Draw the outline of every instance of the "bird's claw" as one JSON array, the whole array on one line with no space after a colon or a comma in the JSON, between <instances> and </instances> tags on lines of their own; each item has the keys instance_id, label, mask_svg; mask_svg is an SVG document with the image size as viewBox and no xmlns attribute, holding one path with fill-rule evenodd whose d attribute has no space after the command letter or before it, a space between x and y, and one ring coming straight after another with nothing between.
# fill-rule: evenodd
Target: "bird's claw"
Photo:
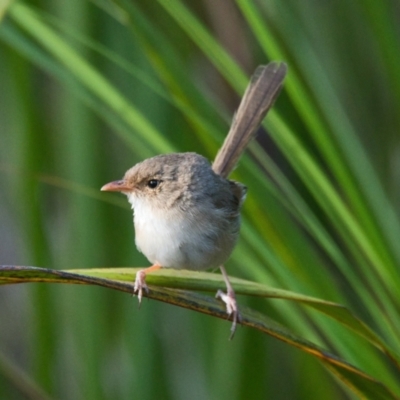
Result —
<instances>
[{"instance_id":1,"label":"bird's claw","mask_svg":"<svg viewBox=\"0 0 400 400\"><path fill-rule=\"evenodd\" d=\"M142 299L143 291L143 290L147 293L149 293L149 289L145 281L146 275L145 270L141 270L137 272L134 285L134 293L136 293L138 298L139 304L140 305Z\"/></svg>"},{"instance_id":2,"label":"bird's claw","mask_svg":"<svg viewBox=\"0 0 400 400\"><path fill-rule=\"evenodd\" d=\"M228 318L232 316L232 321L230 340L232 339L236 330L237 325L238 321L240 323L242 319L240 314L238 310L236 298L234 293L230 293L229 291L225 294L222 290L218 290L215 297L220 299L225 303L228 316Z\"/></svg>"}]
</instances>

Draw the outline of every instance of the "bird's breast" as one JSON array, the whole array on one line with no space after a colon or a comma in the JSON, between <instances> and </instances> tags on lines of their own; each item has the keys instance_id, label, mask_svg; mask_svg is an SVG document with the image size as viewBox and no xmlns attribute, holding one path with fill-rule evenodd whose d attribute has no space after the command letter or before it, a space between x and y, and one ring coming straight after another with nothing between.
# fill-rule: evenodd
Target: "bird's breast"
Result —
<instances>
[{"instance_id":1,"label":"bird's breast","mask_svg":"<svg viewBox=\"0 0 400 400\"><path fill-rule=\"evenodd\" d=\"M176 208L171 210L161 207L153 207L149 204L138 202L134 202L134 211L135 241L138 248L148 259L152 263L157 263L164 267L183 269L201 270L213 267L217 267L226 261L234 247L238 234L238 220L233 227L223 226L206 214L201 218L189 210L184 212Z\"/></svg>"}]
</instances>

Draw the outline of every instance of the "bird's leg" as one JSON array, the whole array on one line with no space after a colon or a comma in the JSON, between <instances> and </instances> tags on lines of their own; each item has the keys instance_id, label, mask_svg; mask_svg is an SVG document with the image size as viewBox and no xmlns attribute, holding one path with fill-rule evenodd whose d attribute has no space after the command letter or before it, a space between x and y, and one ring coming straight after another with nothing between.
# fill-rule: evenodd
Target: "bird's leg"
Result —
<instances>
[{"instance_id":1,"label":"bird's leg","mask_svg":"<svg viewBox=\"0 0 400 400\"><path fill-rule=\"evenodd\" d=\"M230 341L233 337L236 329L237 323L241 321L241 317L238 310L236 298L234 290L229 280L229 278L225 269L221 264L220 269L227 287L227 294L220 290L218 290L216 294L216 298L220 298L226 305L226 309L228 316L232 316L233 324L232 322Z\"/></svg>"},{"instance_id":2,"label":"bird's leg","mask_svg":"<svg viewBox=\"0 0 400 400\"><path fill-rule=\"evenodd\" d=\"M137 293L139 304L141 303L142 295L144 290L145 290L147 294L149 291L148 287L145 280L146 280L146 275L151 272L155 271L161 268L161 265L157 264L155 264L145 269L141 270L139 270L136 274L136 276L134 286L134 293Z\"/></svg>"}]
</instances>

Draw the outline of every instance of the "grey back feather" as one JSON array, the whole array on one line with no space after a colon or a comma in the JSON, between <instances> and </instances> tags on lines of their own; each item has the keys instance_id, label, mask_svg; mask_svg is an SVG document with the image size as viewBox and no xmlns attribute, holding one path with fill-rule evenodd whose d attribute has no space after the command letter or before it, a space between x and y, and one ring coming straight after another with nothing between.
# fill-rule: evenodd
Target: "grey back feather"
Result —
<instances>
[{"instance_id":1,"label":"grey back feather","mask_svg":"<svg viewBox=\"0 0 400 400\"><path fill-rule=\"evenodd\" d=\"M230 130L223 144L216 157L212 167L215 172L225 178L229 175L236 165L240 156L250 141L255 135L258 128L279 94L285 76L287 71L287 67L285 63L272 62L267 65L258 67L252 77L232 122Z\"/></svg>"}]
</instances>

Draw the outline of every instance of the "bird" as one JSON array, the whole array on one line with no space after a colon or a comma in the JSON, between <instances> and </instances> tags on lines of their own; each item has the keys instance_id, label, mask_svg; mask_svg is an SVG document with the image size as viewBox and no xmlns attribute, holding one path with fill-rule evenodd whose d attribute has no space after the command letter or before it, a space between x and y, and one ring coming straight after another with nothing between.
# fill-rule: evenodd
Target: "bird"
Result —
<instances>
[{"instance_id":1,"label":"bird","mask_svg":"<svg viewBox=\"0 0 400 400\"><path fill-rule=\"evenodd\" d=\"M226 284L226 293L218 289L216 296L225 303L228 316L232 318L231 339L240 319L235 293L223 264L229 259L238 239L240 228L240 211L248 191L245 185L228 178L251 139L255 136L262 121L280 93L287 70L287 65L282 62L272 62L264 66L259 66L251 78L224 142L212 164L204 157L194 152L173 153L157 155L138 163L125 172L123 179L107 183L100 190L105 191L120 192L126 195L132 207L135 232L135 241L137 249L145 255L152 265L137 272L134 284L134 291L137 295L140 303L144 292L149 291L146 281L146 275L161 268L189 269L197 271L219 267Z\"/></svg>"}]
</instances>

